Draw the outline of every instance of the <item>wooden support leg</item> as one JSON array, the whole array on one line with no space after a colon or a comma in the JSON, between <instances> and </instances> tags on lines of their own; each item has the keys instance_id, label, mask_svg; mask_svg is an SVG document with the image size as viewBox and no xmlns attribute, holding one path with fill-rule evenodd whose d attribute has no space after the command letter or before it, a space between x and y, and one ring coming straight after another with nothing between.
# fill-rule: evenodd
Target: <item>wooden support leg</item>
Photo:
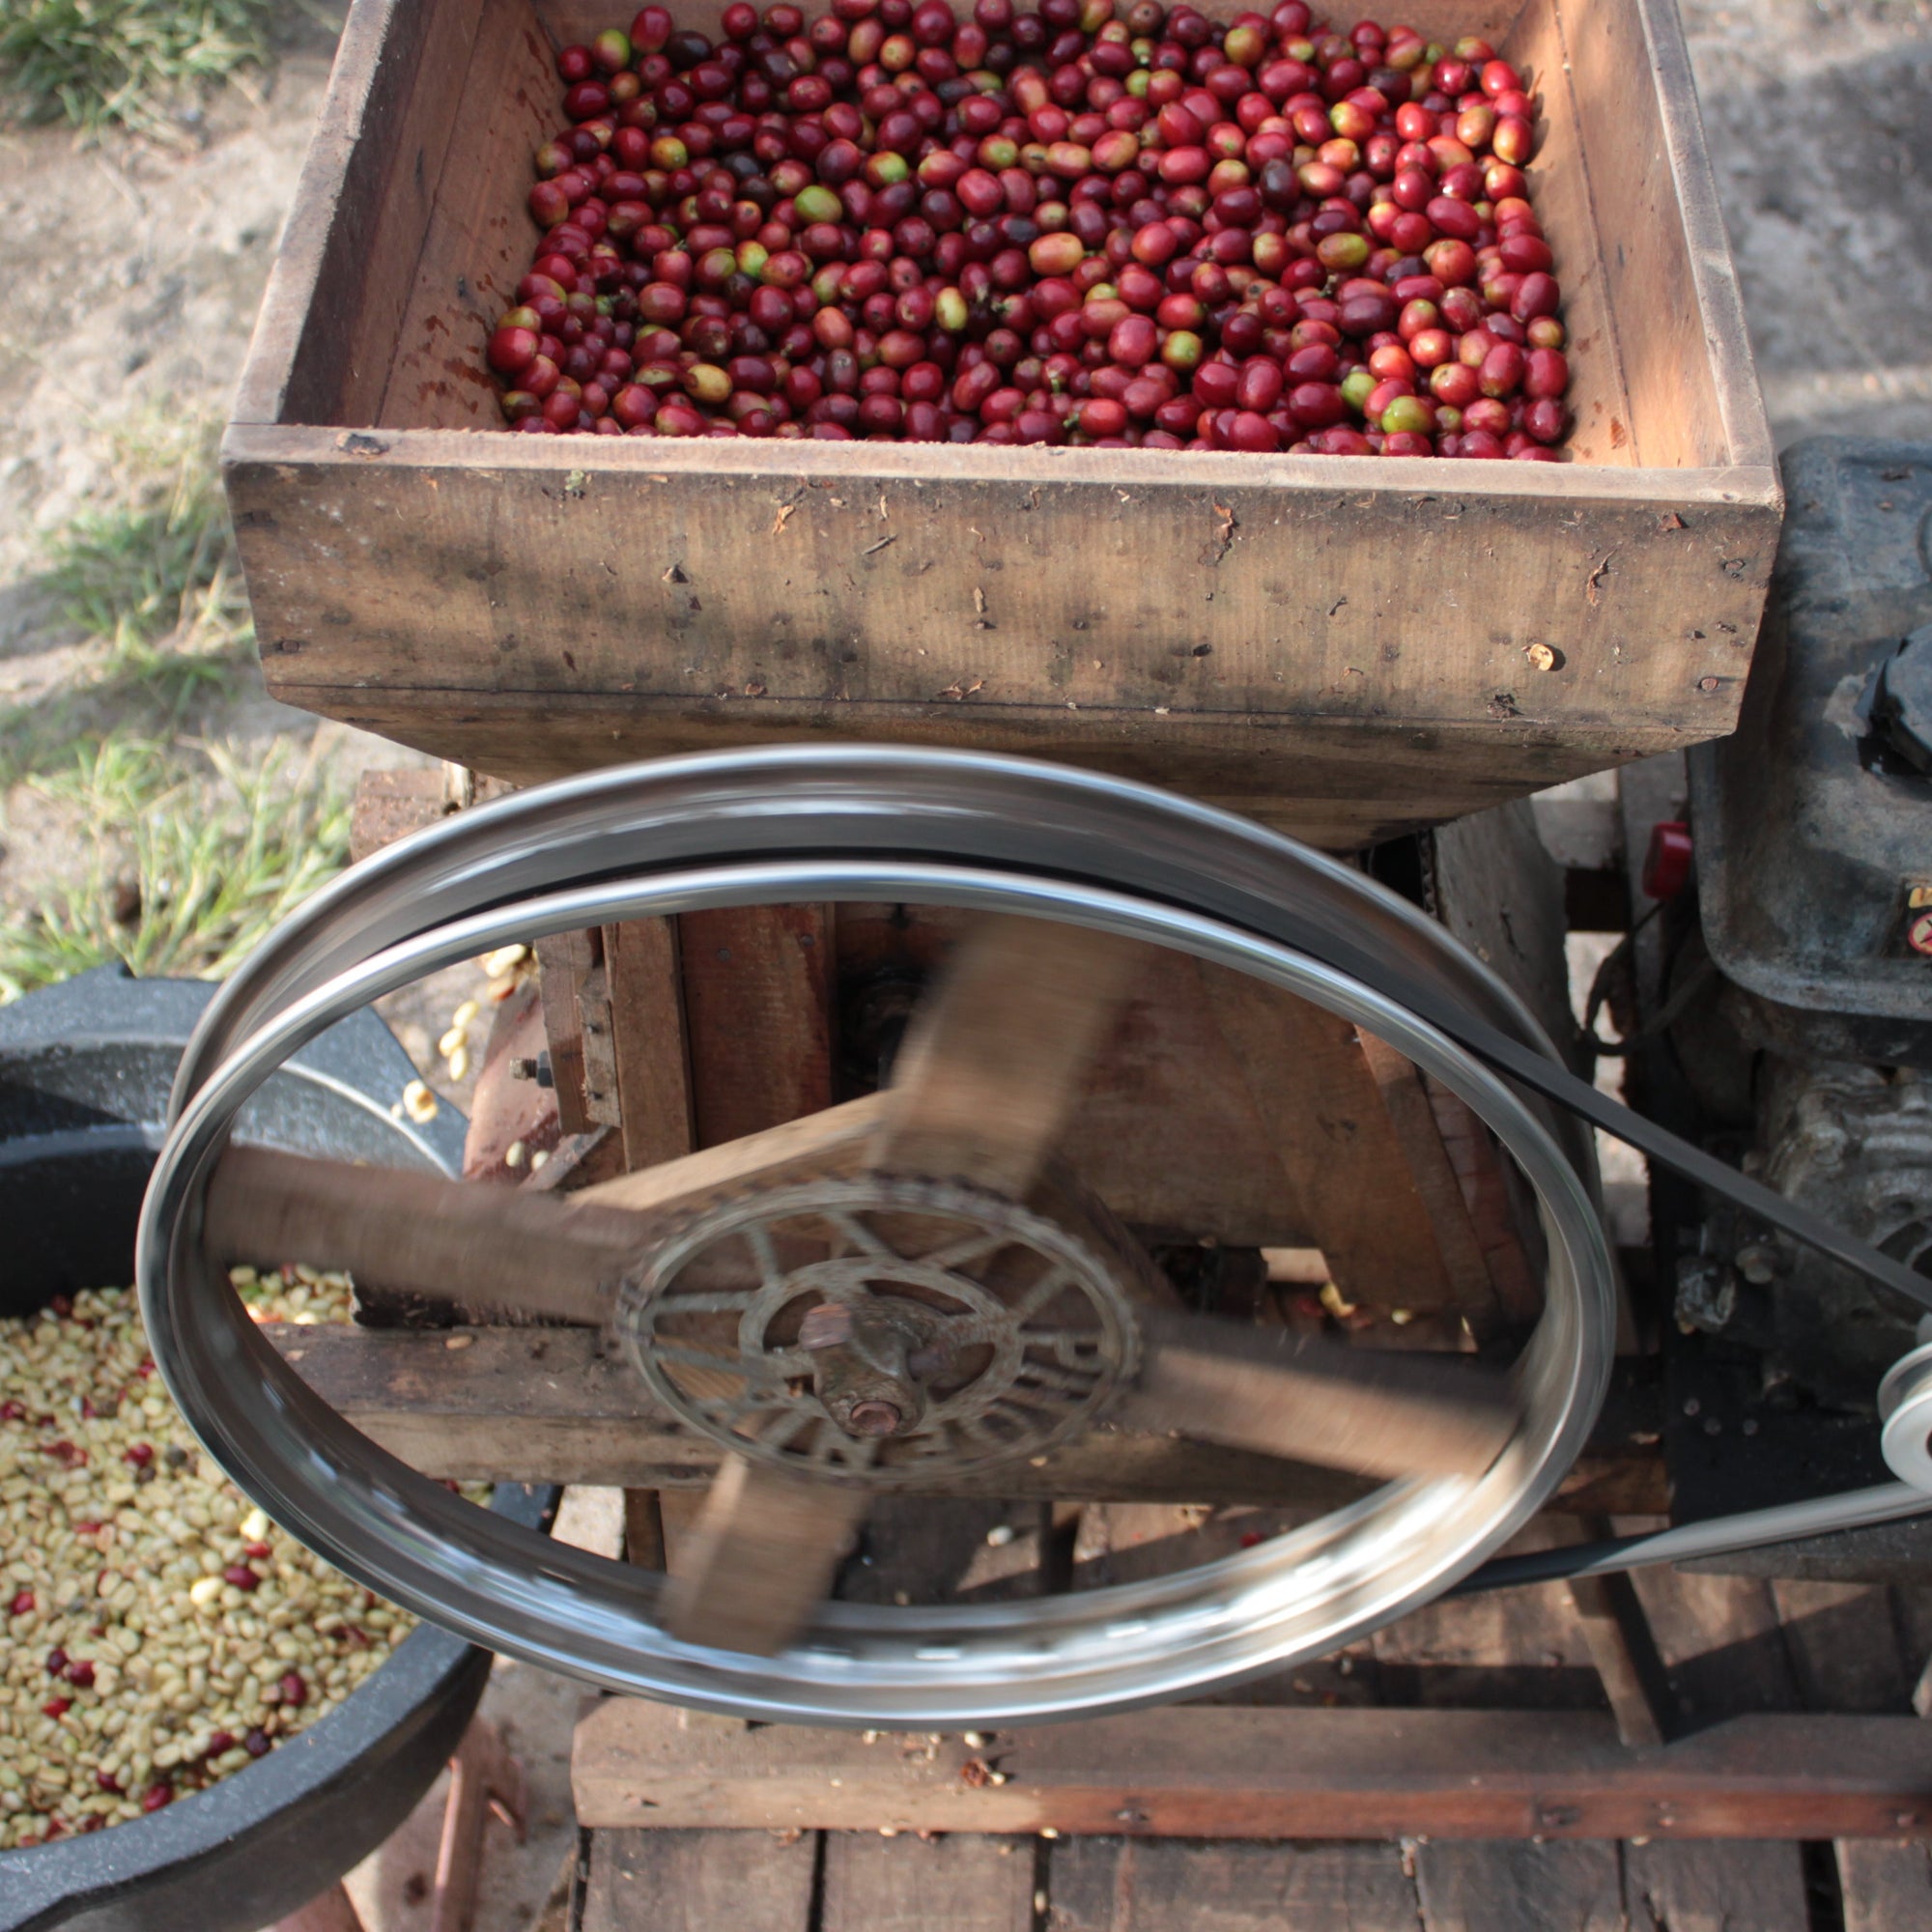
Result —
<instances>
[{"instance_id":1,"label":"wooden support leg","mask_svg":"<svg viewBox=\"0 0 1932 1932\"><path fill-rule=\"evenodd\" d=\"M1207 997L1221 1031L1239 1060L1299 1212L1297 1218L1321 1252L1344 1298L1375 1309L1461 1313L1479 1331L1500 1318L1495 1293L1417 1069L1382 1042L1366 1039L1349 1021L1238 975L1203 967Z\"/></svg>"},{"instance_id":2,"label":"wooden support leg","mask_svg":"<svg viewBox=\"0 0 1932 1932\"><path fill-rule=\"evenodd\" d=\"M521 1843L526 1833L523 1774L492 1725L480 1718L473 1719L450 1764L451 1779L432 1894L430 1932L472 1932L479 1891L484 1833L488 1815L493 1812L512 1826Z\"/></svg>"},{"instance_id":3,"label":"wooden support leg","mask_svg":"<svg viewBox=\"0 0 1932 1932\"><path fill-rule=\"evenodd\" d=\"M1575 1578L1568 1586L1623 1742L1630 1746L1654 1746L1668 1742L1678 1727L1678 1710L1658 1647L1629 1575Z\"/></svg>"}]
</instances>

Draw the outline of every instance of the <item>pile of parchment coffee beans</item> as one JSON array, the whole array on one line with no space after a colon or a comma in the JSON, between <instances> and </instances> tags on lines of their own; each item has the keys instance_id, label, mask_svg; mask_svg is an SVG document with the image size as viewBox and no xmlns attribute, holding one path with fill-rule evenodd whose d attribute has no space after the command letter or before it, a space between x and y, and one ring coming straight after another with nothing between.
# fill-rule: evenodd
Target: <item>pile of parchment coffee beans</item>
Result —
<instances>
[{"instance_id":1,"label":"pile of parchment coffee beans","mask_svg":"<svg viewBox=\"0 0 1932 1932\"><path fill-rule=\"evenodd\" d=\"M27 1846L139 1817L242 1768L327 1712L385 1660L414 1621L335 1572L277 1528L226 1481L197 1445L156 1375L132 1292L99 1288L22 1320L0 1321L0 1607L7 1638L0 1688L0 1849ZM348 1276L294 1267L263 1276L240 1268L233 1279L258 1320L303 1323L349 1319L353 1294Z\"/></svg>"}]
</instances>

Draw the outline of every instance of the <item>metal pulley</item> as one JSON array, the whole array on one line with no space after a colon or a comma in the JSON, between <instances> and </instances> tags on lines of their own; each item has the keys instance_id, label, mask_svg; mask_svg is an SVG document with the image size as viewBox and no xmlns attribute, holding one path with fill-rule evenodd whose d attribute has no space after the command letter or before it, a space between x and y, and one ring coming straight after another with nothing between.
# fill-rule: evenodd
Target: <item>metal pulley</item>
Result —
<instances>
[{"instance_id":1,"label":"metal pulley","mask_svg":"<svg viewBox=\"0 0 1932 1932\"><path fill-rule=\"evenodd\" d=\"M1918 1324L1919 1346L1903 1356L1886 1375L1877 1393L1882 1428L1881 1444L1886 1463L1901 1482L1932 1495L1932 1315Z\"/></svg>"}]
</instances>

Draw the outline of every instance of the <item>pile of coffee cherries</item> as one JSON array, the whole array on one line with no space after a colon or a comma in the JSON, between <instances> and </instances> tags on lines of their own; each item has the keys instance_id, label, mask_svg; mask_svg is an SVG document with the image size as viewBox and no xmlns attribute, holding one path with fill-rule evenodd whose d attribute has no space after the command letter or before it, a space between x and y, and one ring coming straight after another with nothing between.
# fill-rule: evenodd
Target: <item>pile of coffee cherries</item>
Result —
<instances>
[{"instance_id":1,"label":"pile of coffee cherries","mask_svg":"<svg viewBox=\"0 0 1932 1932\"><path fill-rule=\"evenodd\" d=\"M508 421L524 432L805 438L1553 461L1569 425L1565 336L1551 251L1527 196L1537 108L1522 76L1478 38L1443 46L1404 26L1327 31L1300 0L1221 23L1160 0L978 0L963 22L945 0L837 0L814 21L792 4L727 6L717 45L657 7L557 56L567 125L538 150L528 205L543 239L487 349Z\"/></svg>"}]
</instances>

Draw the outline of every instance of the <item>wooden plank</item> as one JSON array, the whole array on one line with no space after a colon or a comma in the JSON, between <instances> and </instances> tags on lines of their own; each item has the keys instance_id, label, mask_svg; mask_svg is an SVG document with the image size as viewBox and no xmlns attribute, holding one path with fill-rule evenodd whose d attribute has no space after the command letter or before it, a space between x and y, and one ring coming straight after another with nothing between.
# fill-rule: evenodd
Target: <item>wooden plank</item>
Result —
<instances>
[{"instance_id":1,"label":"wooden plank","mask_svg":"<svg viewBox=\"0 0 1932 1932\"><path fill-rule=\"evenodd\" d=\"M1807 1932L1812 1923L1801 1848L1795 1843L1758 1840L1708 1841L1694 1844L1655 1839L1623 1847L1624 1891L1629 1926L1656 1932Z\"/></svg>"},{"instance_id":2,"label":"wooden plank","mask_svg":"<svg viewBox=\"0 0 1932 1932\"><path fill-rule=\"evenodd\" d=\"M1375 720L1156 717L1123 706L1014 705L963 712L958 706L800 700L739 705L557 691L490 694L409 681L346 684L286 680L276 674L279 700L440 754L448 752L523 785L613 762L805 739L961 747L1055 760L1170 787L1330 851L1349 851L1686 742L1683 725L1631 724L1562 734L1509 719L1392 735Z\"/></svg>"},{"instance_id":3,"label":"wooden plank","mask_svg":"<svg viewBox=\"0 0 1932 1932\"><path fill-rule=\"evenodd\" d=\"M233 1147L225 1153L209 1187L204 1237L209 1253L225 1262L300 1258L319 1267L350 1267L372 1286L423 1294L439 1301L593 1324L609 1319L611 1287L637 1248L639 1226L633 1216L516 1189L456 1182L419 1173L314 1159L258 1147Z\"/></svg>"},{"instance_id":4,"label":"wooden plank","mask_svg":"<svg viewBox=\"0 0 1932 1932\"><path fill-rule=\"evenodd\" d=\"M1553 1583L1435 1600L1370 1636L1384 1699L1436 1708L1602 1710L1603 1693L1589 1644L1564 1584ZM1547 1518L1535 1520L1511 1548L1544 1548L1563 1535L1562 1527Z\"/></svg>"},{"instance_id":5,"label":"wooden plank","mask_svg":"<svg viewBox=\"0 0 1932 1932\"><path fill-rule=\"evenodd\" d=\"M913 1836L840 1832L826 1835L820 1932L1031 1932L1035 1922L1034 1840L1024 1837L952 1836L927 1840Z\"/></svg>"},{"instance_id":6,"label":"wooden plank","mask_svg":"<svg viewBox=\"0 0 1932 1932\"><path fill-rule=\"evenodd\" d=\"M611 1123L592 1112L587 1093L582 1033L583 1021L582 998L599 957L600 938L592 932L566 932L537 942L535 949L553 1085L556 1097L561 1132L570 1135L585 1133L595 1125Z\"/></svg>"},{"instance_id":7,"label":"wooden plank","mask_svg":"<svg viewBox=\"0 0 1932 1932\"><path fill-rule=\"evenodd\" d=\"M388 0L364 0L351 9L241 380L233 414L239 423L327 422L348 411L385 371L401 299L399 261L410 265L429 215L427 154L442 142L461 98L426 52L449 32L450 10ZM379 280L368 291L359 270L372 262ZM380 263L373 254L380 240L390 251Z\"/></svg>"},{"instance_id":8,"label":"wooden plank","mask_svg":"<svg viewBox=\"0 0 1932 1932\"><path fill-rule=\"evenodd\" d=\"M516 284L528 268L534 237L523 205L530 175L524 157L557 128L559 99L552 45L526 0L488 0L469 9L464 23L468 59L446 91L461 103L490 102L488 114L461 113L449 134L434 185L433 213L416 229L403 312L394 324L373 423L469 430L500 427L497 386L483 371L480 356L497 318L513 301ZM452 52L446 42L430 58Z\"/></svg>"},{"instance_id":9,"label":"wooden plank","mask_svg":"<svg viewBox=\"0 0 1932 1932\"><path fill-rule=\"evenodd\" d=\"M1631 425L1638 462L1664 465L1766 462L1772 445L1750 370L1748 340L1701 132L1693 78L1674 6L1661 0L1557 0L1556 8L1573 81L1577 123L1605 250L1608 284L1634 414Z\"/></svg>"},{"instance_id":10,"label":"wooden plank","mask_svg":"<svg viewBox=\"0 0 1932 1932\"><path fill-rule=\"evenodd\" d=\"M1790 1711L1800 1708L1789 1654L1769 1586L1758 1579L1694 1574L1662 1566L1634 1572L1632 1578L1663 1659L1682 1715L1690 1721L1755 1711Z\"/></svg>"},{"instance_id":11,"label":"wooden plank","mask_svg":"<svg viewBox=\"0 0 1932 1932\"><path fill-rule=\"evenodd\" d=\"M682 980L697 1145L704 1149L816 1112L832 1104L832 915L829 907L751 905L684 915L679 919Z\"/></svg>"},{"instance_id":12,"label":"wooden plank","mask_svg":"<svg viewBox=\"0 0 1932 1932\"><path fill-rule=\"evenodd\" d=\"M1679 1717L1661 1656L1628 1574L1572 1579L1568 1586L1621 1738L1627 1745L1661 1745L1677 1732Z\"/></svg>"},{"instance_id":13,"label":"wooden plank","mask_svg":"<svg viewBox=\"0 0 1932 1932\"><path fill-rule=\"evenodd\" d=\"M260 1332L298 1365L309 1385L365 1434L422 1472L442 1478L651 1487L703 1485L718 1467L718 1448L664 1412L611 1341L590 1328L473 1327L461 1350L449 1352L442 1333L265 1324ZM1019 1462L969 1484L935 1484L932 1492L1010 1497L1242 1503L1330 1509L1360 1497L1373 1486L1365 1481L1244 1451L1104 1426L1033 1463ZM1654 1449L1605 1442L1593 1462L1626 1491L1658 1492L1662 1470ZM588 1189L579 1198L595 1204L618 1181Z\"/></svg>"},{"instance_id":14,"label":"wooden plank","mask_svg":"<svg viewBox=\"0 0 1932 1932\"><path fill-rule=\"evenodd\" d=\"M1423 1932L1626 1932L1617 1846L1605 1844L1431 1843L1418 1846L1414 1853Z\"/></svg>"},{"instance_id":15,"label":"wooden plank","mask_svg":"<svg viewBox=\"0 0 1932 1932\"><path fill-rule=\"evenodd\" d=\"M592 936L597 960L577 984L579 1021L578 1047L582 1058L585 1110L593 1123L615 1126L619 1123L616 1061L608 967L602 955L602 929Z\"/></svg>"},{"instance_id":16,"label":"wooden plank","mask_svg":"<svg viewBox=\"0 0 1932 1932\"><path fill-rule=\"evenodd\" d=\"M1932 1848L1922 1842L1841 1840L1835 1846L1844 1932L1917 1932L1932 1921Z\"/></svg>"},{"instance_id":17,"label":"wooden plank","mask_svg":"<svg viewBox=\"0 0 1932 1932\"><path fill-rule=\"evenodd\" d=\"M609 1831L592 1837L582 1932L810 1932L816 1843L811 1836L779 1833L749 1843L739 1834L700 1829L677 1831Z\"/></svg>"},{"instance_id":18,"label":"wooden plank","mask_svg":"<svg viewBox=\"0 0 1932 1932\"><path fill-rule=\"evenodd\" d=\"M696 1147L692 1089L685 1036L682 982L675 923L665 918L608 924L602 931L613 1032L614 1071L627 1169L637 1170L690 1153Z\"/></svg>"},{"instance_id":19,"label":"wooden plank","mask_svg":"<svg viewBox=\"0 0 1932 1932\"><path fill-rule=\"evenodd\" d=\"M780 459L759 446L611 440L567 457L502 436L485 471L473 435L386 430L354 457L309 429L236 428L227 468L268 674L276 695L358 720L501 777L526 780L657 750L799 730L994 744L1074 757L1213 797L1321 799L1348 759L1300 768L1338 730L1358 749L1343 796L1381 797L1377 818L1404 818L1405 769L1455 788L1463 811L1509 798L1599 762L1731 729L1775 550L1776 499L1767 471L1649 472L1560 465L1448 494L1430 465L1402 458L1339 486L1324 459L1227 458L1210 489L1157 452L1060 450L1038 490L1015 490L1012 456L973 446L814 445ZM1215 596L1196 599L1148 556L1209 559ZM392 566L346 578L328 560L358 544L382 545ZM1530 669L1524 645L1550 639L1562 650L1560 668ZM1280 560L1321 556L1321 591ZM473 567L516 531L513 565ZM1387 643L1424 625L1428 651Z\"/></svg>"},{"instance_id":20,"label":"wooden plank","mask_svg":"<svg viewBox=\"0 0 1932 1932\"><path fill-rule=\"evenodd\" d=\"M1457 1306L1463 1289L1480 1295L1479 1310L1494 1308L1486 1270L1476 1281L1453 1281L1444 1262L1428 1202L1413 1173L1353 1023L1246 977L1205 965L1200 970L1214 1017L1238 1059L1290 1188L1300 1204L1298 1217L1320 1248L1344 1297L1377 1307L1430 1311Z\"/></svg>"},{"instance_id":21,"label":"wooden plank","mask_svg":"<svg viewBox=\"0 0 1932 1932\"><path fill-rule=\"evenodd\" d=\"M976 1748L951 1738L908 1753L895 1740L783 1726L756 1729L634 1700L610 1699L579 1724L572 1769L579 1818L589 1827L704 1824L776 1828L1078 1833L1258 1838L1748 1836L1787 1838L1932 1833L1932 1742L1919 1719L1825 1716L1731 1719L1661 1749L1623 1747L1608 1717L1591 1713L1179 1708L1012 1731ZM996 1760L1006 1783L969 1782L963 1767L972 1756Z\"/></svg>"},{"instance_id":22,"label":"wooden plank","mask_svg":"<svg viewBox=\"0 0 1932 1932\"><path fill-rule=\"evenodd\" d=\"M1457 1173L1444 1141L1424 1075L1403 1053L1368 1033L1357 1033L1360 1048L1381 1099L1393 1137L1421 1202L1441 1259L1448 1287L1448 1305L1481 1316L1499 1312L1494 1284Z\"/></svg>"},{"instance_id":23,"label":"wooden plank","mask_svg":"<svg viewBox=\"0 0 1932 1932\"><path fill-rule=\"evenodd\" d=\"M1492 1465L1510 1442L1520 1419L1519 1400L1506 1376L1463 1355L1361 1349L1280 1328L1255 1328L1199 1316L1147 1308L1139 1317L1145 1350L1137 1385L1117 1397L1111 1413L1127 1427L1175 1433L1384 1477L1459 1474L1473 1479Z\"/></svg>"},{"instance_id":24,"label":"wooden plank","mask_svg":"<svg viewBox=\"0 0 1932 1932\"><path fill-rule=\"evenodd\" d=\"M1810 1709L1901 1714L1910 1709L1913 1681L1901 1655L1889 1591L1885 1587L1779 1578L1771 1582L1802 1698Z\"/></svg>"},{"instance_id":25,"label":"wooden plank","mask_svg":"<svg viewBox=\"0 0 1932 1932\"><path fill-rule=\"evenodd\" d=\"M1634 419L1604 254L1616 238L1601 231L1589 160L1580 141L1577 108L1556 4L1524 5L1497 46L1542 104L1531 191L1545 233L1556 252L1572 373L1567 401L1575 418L1569 443L1579 462L1633 466L1638 453L1630 430Z\"/></svg>"},{"instance_id":26,"label":"wooden plank","mask_svg":"<svg viewBox=\"0 0 1932 1932\"><path fill-rule=\"evenodd\" d=\"M1049 1925L1053 1932L1417 1932L1418 1898L1400 1848L1393 1845L1222 1843L1203 1844L1113 1837L1065 1838L1051 1847Z\"/></svg>"}]
</instances>

